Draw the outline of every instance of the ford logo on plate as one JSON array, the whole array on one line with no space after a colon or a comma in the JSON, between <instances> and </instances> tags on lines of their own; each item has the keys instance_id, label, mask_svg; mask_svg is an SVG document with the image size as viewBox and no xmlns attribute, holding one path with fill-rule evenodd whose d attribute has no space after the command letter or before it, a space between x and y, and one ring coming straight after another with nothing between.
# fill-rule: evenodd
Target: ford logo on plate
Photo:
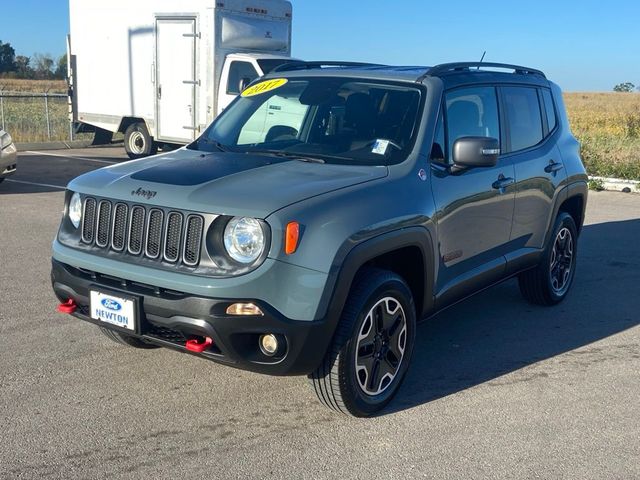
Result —
<instances>
[{"instance_id":1,"label":"ford logo on plate","mask_svg":"<svg viewBox=\"0 0 640 480\"><path fill-rule=\"evenodd\" d=\"M122 309L122 307L120 303L112 299L104 298L106 299L101 300L102 305L109 310L118 311Z\"/></svg>"}]
</instances>

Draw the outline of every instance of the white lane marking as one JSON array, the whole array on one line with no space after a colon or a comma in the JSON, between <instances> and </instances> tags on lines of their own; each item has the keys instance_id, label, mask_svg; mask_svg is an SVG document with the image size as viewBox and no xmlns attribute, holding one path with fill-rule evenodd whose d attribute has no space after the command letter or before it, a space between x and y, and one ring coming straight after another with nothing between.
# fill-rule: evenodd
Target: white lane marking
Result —
<instances>
[{"instance_id":1,"label":"white lane marking","mask_svg":"<svg viewBox=\"0 0 640 480\"><path fill-rule=\"evenodd\" d=\"M9 179L6 179L5 181L14 183L32 185L50 188L54 188L64 190L67 188L57 185L47 184L32 182Z\"/></svg>"},{"instance_id":2,"label":"white lane marking","mask_svg":"<svg viewBox=\"0 0 640 480\"><path fill-rule=\"evenodd\" d=\"M71 155L65 155L45 152L29 151L19 152L23 154L34 155L38 155L58 157L68 159L74 159L92 162L110 164L115 164L120 162L106 160L94 159L83 157Z\"/></svg>"}]
</instances>

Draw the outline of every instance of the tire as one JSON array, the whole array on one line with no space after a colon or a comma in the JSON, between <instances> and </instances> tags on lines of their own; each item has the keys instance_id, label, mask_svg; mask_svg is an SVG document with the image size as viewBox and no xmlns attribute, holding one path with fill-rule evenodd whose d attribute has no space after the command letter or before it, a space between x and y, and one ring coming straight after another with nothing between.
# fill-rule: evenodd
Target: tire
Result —
<instances>
[{"instance_id":1,"label":"tire","mask_svg":"<svg viewBox=\"0 0 640 480\"><path fill-rule=\"evenodd\" d=\"M392 272L376 269L367 269L356 279L344 307L341 318L328 351L321 365L308 377L320 402L336 412L361 417L371 416L385 407L394 397L406 374L415 342L416 316L412 294L404 280ZM377 327L375 312L381 314L383 329Z\"/></svg>"},{"instance_id":2,"label":"tire","mask_svg":"<svg viewBox=\"0 0 640 480\"><path fill-rule=\"evenodd\" d=\"M0 183L2 183L5 179L6 178L0 178Z\"/></svg>"},{"instance_id":3,"label":"tire","mask_svg":"<svg viewBox=\"0 0 640 480\"><path fill-rule=\"evenodd\" d=\"M146 126L143 122L137 122L130 125L125 132L124 144L126 152L130 159L137 159L157 154L157 145L149 133Z\"/></svg>"},{"instance_id":4,"label":"tire","mask_svg":"<svg viewBox=\"0 0 640 480\"><path fill-rule=\"evenodd\" d=\"M135 348L142 349L153 349L160 348L159 346L144 342L144 341L134 337L102 327L99 327L102 332L106 337L115 342L120 344Z\"/></svg>"},{"instance_id":5,"label":"tire","mask_svg":"<svg viewBox=\"0 0 640 480\"><path fill-rule=\"evenodd\" d=\"M577 242L578 238L576 225L572 217L567 212L561 212L556 219L551 236L540 263L534 268L520 274L518 278L520 290L525 299L532 304L547 306L555 305L561 302L567 295L572 285L575 275L577 255Z\"/></svg>"}]
</instances>

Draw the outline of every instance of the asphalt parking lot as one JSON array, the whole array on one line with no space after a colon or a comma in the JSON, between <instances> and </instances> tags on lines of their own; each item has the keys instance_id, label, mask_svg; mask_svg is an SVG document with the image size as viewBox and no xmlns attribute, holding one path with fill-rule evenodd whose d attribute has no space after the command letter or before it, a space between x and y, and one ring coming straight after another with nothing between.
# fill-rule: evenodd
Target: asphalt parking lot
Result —
<instances>
[{"instance_id":1,"label":"asphalt parking lot","mask_svg":"<svg viewBox=\"0 0 640 480\"><path fill-rule=\"evenodd\" d=\"M573 290L564 304L550 309L533 307L523 302L513 279L451 308L419 326L416 349L408 377L394 403L378 418L359 420L334 415L320 406L304 378L272 378L232 369L167 350L140 351L113 344L93 326L55 312L56 301L49 284L50 246L60 220L64 186L75 175L125 159L120 147L20 154L17 174L0 186L0 478L350 478L577 478L628 479L640 477L640 194L591 193L580 249L577 277Z\"/></svg>"}]
</instances>

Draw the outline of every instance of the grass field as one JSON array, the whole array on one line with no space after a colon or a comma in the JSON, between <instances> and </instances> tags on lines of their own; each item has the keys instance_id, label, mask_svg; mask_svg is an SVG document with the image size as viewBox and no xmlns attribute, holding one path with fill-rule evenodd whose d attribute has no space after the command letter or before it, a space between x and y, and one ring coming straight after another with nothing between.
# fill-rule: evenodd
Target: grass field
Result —
<instances>
[{"instance_id":1,"label":"grass field","mask_svg":"<svg viewBox=\"0 0 640 480\"><path fill-rule=\"evenodd\" d=\"M45 141L49 139L45 101L42 97L32 97L18 98L10 96L5 96L2 101L0 115L0 124L4 124L16 142L32 142ZM27 95L34 94L61 94L66 95L67 90L66 81L47 81L4 79L0 79L0 91L6 95L21 94ZM52 140L70 140L67 97L48 97L49 119L49 127Z\"/></svg>"},{"instance_id":2,"label":"grass field","mask_svg":"<svg viewBox=\"0 0 640 480\"><path fill-rule=\"evenodd\" d=\"M590 174L595 175L640 180L640 93L569 93L564 96L572 131L581 143L583 160Z\"/></svg>"},{"instance_id":3,"label":"grass field","mask_svg":"<svg viewBox=\"0 0 640 480\"><path fill-rule=\"evenodd\" d=\"M565 100L570 122L573 132L581 143L583 160L590 174L640 180L640 93L566 93ZM5 98L3 107L5 124L17 142L39 141L48 140L44 98ZM0 90L6 92L37 93L65 93L67 87L65 81L37 81L0 79ZM53 140L69 140L68 108L66 98L49 98L51 134Z\"/></svg>"}]
</instances>

